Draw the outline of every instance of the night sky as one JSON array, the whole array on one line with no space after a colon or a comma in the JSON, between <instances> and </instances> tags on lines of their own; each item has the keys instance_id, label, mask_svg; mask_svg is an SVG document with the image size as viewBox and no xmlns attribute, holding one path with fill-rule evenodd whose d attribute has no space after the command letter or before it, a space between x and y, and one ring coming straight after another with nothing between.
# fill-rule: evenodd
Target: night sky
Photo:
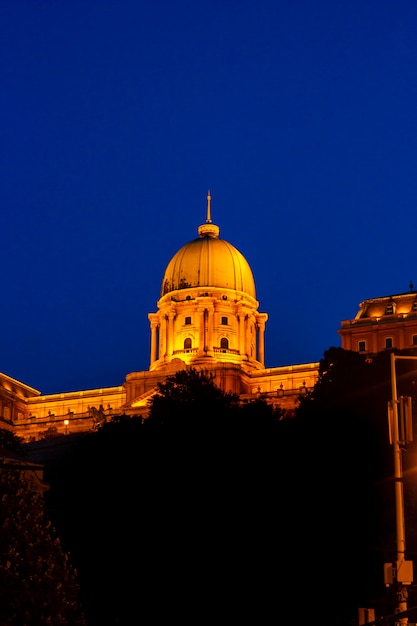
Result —
<instances>
[{"instance_id":1,"label":"night sky","mask_svg":"<svg viewBox=\"0 0 417 626\"><path fill-rule=\"evenodd\" d=\"M417 287L417 2L413 0L209 0L0 0L1 101L1 306L0 371L46 393L121 385L127 373L149 368L150 335L147 313L156 311L164 270L175 251L197 236L197 226L205 221L207 190L211 190L213 222L220 226L220 236L235 245L246 257L254 273L260 312L269 313L266 334L266 367L318 361L329 346L340 346L340 321L353 318L364 299L409 291L410 280Z\"/></svg>"}]
</instances>

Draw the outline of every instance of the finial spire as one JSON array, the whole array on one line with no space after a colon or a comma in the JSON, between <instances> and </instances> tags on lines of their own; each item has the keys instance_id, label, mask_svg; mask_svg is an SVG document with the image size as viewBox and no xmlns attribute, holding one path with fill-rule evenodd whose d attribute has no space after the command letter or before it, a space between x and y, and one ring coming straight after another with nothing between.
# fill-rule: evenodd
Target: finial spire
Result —
<instances>
[{"instance_id":1,"label":"finial spire","mask_svg":"<svg viewBox=\"0 0 417 626\"><path fill-rule=\"evenodd\" d=\"M211 200L210 190L208 190L207 201L207 216L206 223L210 223L212 222L211 215L211 210L210 206Z\"/></svg>"},{"instance_id":2,"label":"finial spire","mask_svg":"<svg viewBox=\"0 0 417 626\"><path fill-rule=\"evenodd\" d=\"M211 214L210 208L211 198L210 190L208 190L207 201L207 217L206 222L198 227L198 233L201 238L206 237L214 238L218 238L220 230L218 226L212 223Z\"/></svg>"}]
</instances>

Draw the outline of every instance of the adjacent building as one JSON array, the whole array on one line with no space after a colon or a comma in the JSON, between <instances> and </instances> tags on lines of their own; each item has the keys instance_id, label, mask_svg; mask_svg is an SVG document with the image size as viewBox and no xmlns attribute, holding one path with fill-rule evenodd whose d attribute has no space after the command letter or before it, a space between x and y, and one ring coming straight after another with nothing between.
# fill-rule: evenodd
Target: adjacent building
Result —
<instances>
[{"instance_id":1,"label":"adjacent building","mask_svg":"<svg viewBox=\"0 0 417 626\"><path fill-rule=\"evenodd\" d=\"M417 292L411 283L409 292L369 299L360 303L358 312L353 320L342 321L339 333L343 349L372 354L388 349L395 348L400 350L413 348L417 348Z\"/></svg>"}]
</instances>

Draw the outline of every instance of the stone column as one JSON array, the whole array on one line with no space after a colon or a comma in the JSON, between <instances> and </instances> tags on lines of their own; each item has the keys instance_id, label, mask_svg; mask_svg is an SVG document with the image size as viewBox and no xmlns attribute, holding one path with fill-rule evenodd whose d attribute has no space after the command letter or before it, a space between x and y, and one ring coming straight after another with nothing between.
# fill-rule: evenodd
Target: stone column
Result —
<instances>
[{"instance_id":1,"label":"stone column","mask_svg":"<svg viewBox=\"0 0 417 626\"><path fill-rule=\"evenodd\" d=\"M245 318L245 352L250 360L252 360L254 355L253 354L251 350L252 345L250 329L251 327L252 319L248 316L250 315L246 315ZM255 353L256 351L256 335L255 337Z\"/></svg>"},{"instance_id":2,"label":"stone column","mask_svg":"<svg viewBox=\"0 0 417 626\"><path fill-rule=\"evenodd\" d=\"M245 318L245 314L244 312L241 308L239 311L239 348L241 356L243 357L248 354L247 353L246 345Z\"/></svg>"},{"instance_id":3,"label":"stone column","mask_svg":"<svg viewBox=\"0 0 417 626\"><path fill-rule=\"evenodd\" d=\"M207 330L206 343L206 348L209 353L213 353L213 344L214 340L213 336L214 322L214 307L211 306L209 309L206 309L206 326Z\"/></svg>"},{"instance_id":4,"label":"stone column","mask_svg":"<svg viewBox=\"0 0 417 626\"><path fill-rule=\"evenodd\" d=\"M167 350L166 345L167 347L167 317L166 315L162 315L161 317L160 332L159 342L160 346L159 351L159 358L161 359L166 357Z\"/></svg>"},{"instance_id":5,"label":"stone column","mask_svg":"<svg viewBox=\"0 0 417 626\"><path fill-rule=\"evenodd\" d=\"M157 328L157 324L155 321L151 321L151 346L150 365L152 365L155 361L157 357L156 356L156 350Z\"/></svg>"},{"instance_id":6,"label":"stone column","mask_svg":"<svg viewBox=\"0 0 417 626\"><path fill-rule=\"evenodd\" d=\"M258 347L257 351L258 361L265 367L265 327L268 316L266 313L261 313L256 315L256 324L258 331Z\"/></svg>"},{"instance_id":7,"label":"stone column","mask_svg":"<svg viewBox=\"0 0 417 626\"><path fill-rule=\"evenodd\" d=\"M167 348L168 356L171 357L173 353L174 339L174 325L175 313L174 311L170 311L168 315L168 329Z\"/></svg>"},{"instance_id":8,"label":"stone column","mask_svg":"<svg viewBox=\"0 0 417 626\"><path fill-rule=\"evenodd\" d=\"M204 354L206 345L205 328L205 309L202 307L198 307L197 311L198 317L198 351Z\"/></svg>"},{"instance_id":9,"label":"stone column","mask_svg":"<svg viewBox=\"0 0 417 626\"><path fill-rule=\"evenodd\" d=\"M260 363L264 366L264 359L265 361L264 352L264 342L265 324L262 319L258 324L259 333L258 354L258 359Z\"/></svg>"}]
</instances>

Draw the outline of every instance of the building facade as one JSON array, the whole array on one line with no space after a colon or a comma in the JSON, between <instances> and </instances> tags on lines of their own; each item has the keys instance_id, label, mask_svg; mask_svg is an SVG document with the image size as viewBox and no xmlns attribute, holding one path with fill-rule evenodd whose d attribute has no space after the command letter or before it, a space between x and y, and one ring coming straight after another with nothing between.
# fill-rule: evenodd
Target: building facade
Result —
<instances>
[{"instance_id":1,"label":"building facade","mask_svg":"<svg viewBox=\"0 0 417 626\"><path fill-rule=\"evenodd\" d=\"M66 434L93 430L113 416L122 414L146 416L148 403L158 384L177 371L191 367L212 373L216 384L224 390L237 394L242 402L261 397L289 412L293 411L299 395L314 387L318 373L318 362L265 368L265 332L268 315L259 310L254 278L248 262L241 252L229 242L220 237L220 229L211 220L211 193L207 197L206 221L196 229L198 236L181 247L169 261L163 276L156 311L148 314L150 329L150 361L149 370L129 373L123 383L114 387L46 395L4 374L0 374L0 420L26 441Z\"/></svg>"},{"instance_id":2,"label":"building facade","mask_svg":"<svg viewBox=\"0 0 417 626\"><path fill-rule=\"evenodd\" d=\"M410 283L410 292L370 299L360 302L359 310L354 319L342 321L341 326L338 332L341 338L342 348L358 352L373 354L385 350L393 348L401 350L413 348L417 348L417 292Z\"/></svg>"}]
</instances>

